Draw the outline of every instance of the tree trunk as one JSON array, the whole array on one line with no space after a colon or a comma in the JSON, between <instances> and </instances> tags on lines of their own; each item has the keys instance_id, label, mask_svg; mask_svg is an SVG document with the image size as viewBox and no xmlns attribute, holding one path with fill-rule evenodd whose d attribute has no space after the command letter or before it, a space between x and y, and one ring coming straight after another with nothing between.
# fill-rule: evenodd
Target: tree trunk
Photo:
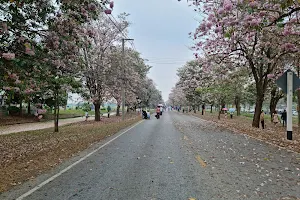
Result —
<instances>
[{"instance_id":1,"label":"tree trunk","mask_svg":"<svg viewBox=\"0 0 300 200\"><path fill-rule=\"evenodd\" d=\"M120 105L119 104L117 105L116 116L120 116Z\"/></svg>"},{"instance_id":2,"label":"tree trunk","mask_svg":"<svg viewBox=\"0 0 300 200\"><path fill-rule=\"evenodd\" d=\"M27 114L30 115L31 113L30 112L31 108L29 107L31 107L30 100L28 100Z\"/></svg>"},{"instance_id":3,"label":"tree trunk","mask_svg":"<svg viewBox=\"0 0 300 200\"><path fill-rule=\"evenodd\" d=\"M237 112L237 116L240 116L241 112L240 98L239 96L236 96L235 99L236 108Z\"/></svg>"},{"instance_id":4,"label":"tree trunk","mask_svg":"<svg viewBox=\"0 0 300 200\"><path fill-rule=\"evenodd\" d=\"M284 95L276 88L278 87L273 87L271 91L270 109L271 116L272 116L273 112L274 113L276 109L276 107L280 99L284 97ZM273 117L271 117L271 118L272 123L273 121Z\"/></svg>"},{"instance_id":5,"label":"tree trunk","mask_svg":"<svg viewBox=\"0 0 300 200\"><path fill-rule=\"evenodd\" d=\"M297 99L298 101L297 102L298 106L297 104L298 119L298 127L300 127L300 117L299 113L300 109L300 91L298 88L297 93ZM298 60L297 71L298 78L300 78L300 63L299 62L300 60Z\"/></svg>"},{"instance_id":6,"label":"tree trunk","mask_svg":"<svg viewBox=\"0 0 300 200\"><path fill-rule=\"evenodd\" d=\"M22 98L20 101L20 108L19 115L22 116Z\"/></svg>"},{"instance_id":7,"label":"tree trunk","mask_svg":"<svg viewBox=\"0 0 300 200\"><path fill-rule=\"evenodd\" d=\"M59 112L58 97L58 92L55 92L55 100L54 115L54 132L58 132L59 131L58 128L58 124Z\"/></svg>"},{"instance_id":8,"label":"tree trunk","mask_svg":"<svg viewBox=\"0 0 300 200\"><path fill-rule=\"evenodd\" d=\"M194 113L196 113L196 107L195 103L193 107Z\"/></svg>"},{"instance_id":9,"label":"tree trunk","mask_svg":"<svg viewBox=\"0 0 300 200\"><path fill-rule=\"evenodd\" d=\"M210 114L211 113L213 112L213 104L211 104Z\"/></svg>"},{"instance_id":10,"label":"tree trunk","mask_svg":"<svg viewBox=\"0 0 300 200\"><path fill-rule=\"evenodd\" d=\"M276 91L276 87L275 90L273 88L271 92L270 106L269 106L271 117L271 122L273 122L273 113L275 112L278 101L276 101L275 95Z\"/></svg>"},{"instance_id":11,"label":"tree trunk","mask_svg":"<svg viewBox=\"0 0 300 200\"><path fill-rule=\"evenodd\" d=\"M258 93L255 106L255 111L252 124L252 127L256 127L259 128L260 116L260 115L262 108L264 98L264 94L262 93L261 92L259 96L259 93Z\"/></svg>"},{"instance_id":12,"label":"tree trunk","mask_svg":"<svg viewBox=\"0 0 300 200\"><path fill-rule=\"evenodd\" d=\"M300 104L300 92L298 89L297 93L298 101L297 100L298 105L297 105L298 119L298 127L300 127L300 119L299 110L300 106L299 108Z\"/></svg>"},{"instance_id":13,"label":"tree trunk","mask_svg":"<svg viewBox=\"0 0 300 200\"><path fill-rule=\"evenodd\" d=\"M222 107L222 105L220 109L220 106L218 106L219 108L218 120L222 119L221 118Z\"/></svg>"},{"instance_id":14,"label":"tree trunk","mask_svg":"<svg viewBox=\"0 0 300 200\"><path fill-rule=\"evenodd\" d=\"M100 116L101 118L100 113L100 108L101 104L99 102L95 102L94 104L95 110L95 121L99 121L101 120Z\"/></svg>"},{"instance_id":15,"label":"tree trunk","mask_svg":"<svg viewBox=\"0 0 300 200\"><path fill-rule=\"evenodd\" d=\"M224 99L222 99L221 102L221 107L220 111L223 115L224 113L223 107L224 109L226 107Z\"/></svg>"}]
</instances>

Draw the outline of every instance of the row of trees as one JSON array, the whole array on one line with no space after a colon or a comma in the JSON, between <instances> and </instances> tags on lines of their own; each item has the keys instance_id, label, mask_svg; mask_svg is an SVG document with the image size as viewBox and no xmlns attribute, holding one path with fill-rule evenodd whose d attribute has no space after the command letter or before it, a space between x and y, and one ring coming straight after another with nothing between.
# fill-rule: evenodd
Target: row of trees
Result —
<instances>
[{"instance_id":1,"label":"row of trees","mask_svg":"<svg viewBox=\"0 0 300 200\"><path fill-rule=\"evenodd\" d=\"M201 12L203 18L194 34L190 33L195 42L194 48L196 61L189 63L179 71L180 80L176 87L169 98L173 100L180 89L187 102L196 101L197 96L208 99L220 105L224 105L226 101L233 101L238 110L243 98L249 99L251 98L255 99L255 112L252 125L255 127L259 127L259 118L263 103L266 97L270 95L271 112L275 110L278 100L284 96L274 83L274 79L281 75L286 68L297 68L299 61L299 16L300 6L298 1L282 1L278 0L266 1L255 0L251 1L216 0L198 0L193 2L197 12ZM254 88L254 92L247 93L247 88ZM246 95L242 95L244 90ZM175 97L181 99L183 97Z\"/></svg>"},{"instance_id":2,"label":"row of trees","mask_svg":"<svg viewBox=\"0 0 300 200\"><path fill-rule=\"evenodd\" d=\"M100 121L100 106L105 100L116 99L118 107L117 114L120 115L119 110L121 103L121 88L126 87L126 103L127 107L148 106L154 101L161 102L161 96L154 84L147 76L150 68L135 50L127 47L122 54L121 39L125 37L129 23L126 19L127 14L120 14L116 22L107 17L111 12L114 6L114 2L90 0L81 0L67 1L61 0L53 1L37 0L25 1L11 0L1 1L0 7L2 14L0 20L1 27L0 32L0 88L4 90L9 102L18 102L21 108L23 101L27 103L29 112L31 104L46 104L54 109L55 119L55 131L58 131L59 105L66 103L66 94L70 92L80 93L85 99L91 101L95 107L95 120Z\"/></svg>"}]
</instances>

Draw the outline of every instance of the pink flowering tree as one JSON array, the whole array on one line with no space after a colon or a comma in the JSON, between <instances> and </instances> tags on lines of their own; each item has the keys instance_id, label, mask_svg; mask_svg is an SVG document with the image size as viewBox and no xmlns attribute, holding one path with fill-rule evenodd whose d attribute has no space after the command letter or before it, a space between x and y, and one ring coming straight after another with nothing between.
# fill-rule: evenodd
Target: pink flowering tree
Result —
<instances>
[{"instance_id":1,"label":"pink flowering tree","mask_svg":"<svg viewBox=\"0 0 300 200\"><path fill-rule=\"evenodd\" d=\"M107 83L113 77L109 76L109 72L111 68L111 57L115 52L115 45L120 44L121 40L123 36L120 30L125 31L129 24L126 20L124 15L120 15L118 19L120 20L116 25L106 17L102 17L92 23L84 28L87 34L80 39L84 42L84 44L81 50L81 53L83 60L82 70L80 70L83 75L83 80L86 86L86 90L85 97L93 102L95 109L95 121L100 121L100 107L104 100L108 99L111 92ZM113 78L118 79L118 76Z\"/></svg>"},{"instance_id":2,"label":"pink flowering tree","mask_svg":"<svg viewBox=\"0 0 300 200\"><path fill-rule=\"evenodd\" d=\"M235 63L230 66L237 67L236 63L244 63L251 72L256 84L256 107L252 125L257 128L259 124L259 116L269 82L268 74L273 74L278 62L288 55L295 53L299 47L299 40L296 39L299 34L298 18L299 4L292 1L288 2L282 1L248 1L250 2L225 0L219 1L201 0L194 3L199 11L204 13L204 18L192 37L197 41L194 50L213 57L217 62Z\"/></svg>"},{"instance_id":3,"label":"pink flowering tree","mask_svg":"<svg viewBox=\"0 0 300 200\"><path fill-rule=\"evenodd\" d=\"M113 51L110 57L110 63L107 73L109 78L107 79L106 84L109 88L109 92L110 96L116 100L117 104L117 116L121 115L120 114L120 109L122 101L121 95L122 87L125 87L126 99L126 103L127 107L137 107L137 101L140 97L139 96L139 92L142 88L142 83L145 82L146 76L149 71L150 67L144 64L144 59L140 58L140 54L132 49L128 48L125 49L125 55L124 64L121 63L123 58L122 54L122 50L120 46L116 46L118 47L113 48Z\"/></svg>"},{"instance_id":4,"label":"pink flowering tree","mask_svg":"<svg viewBox=\"0 0 300 200\"><path fill-rule=\"evenodd\" d=\"M79 78L78 73L79 66L77 57L83 44L80 39L85 33L82 25L97 18L99 14L105 10L105 6L109 5L112 10L114 2L89 0L61 1L30 0L28 1L4 1L0 8L5 17L1 19L0 38L1 44L6 44L0 46L0 84L1 88L6 90L11 89L11 83L5 78L9 73L14 74L20 79L15 80L16 84L22 83L23 88L20 88L20 93L24 95L28 100L37 98L36 94L45 98L54 98L56 102L59 102L60 97L62 96L73 87L77 87ZM58 131L59 103L55 105L55 131ZM36 73L43 77L44 79L37 78ZM25 76L24 80L21 76Z\"/></svg>"}]
</instances>

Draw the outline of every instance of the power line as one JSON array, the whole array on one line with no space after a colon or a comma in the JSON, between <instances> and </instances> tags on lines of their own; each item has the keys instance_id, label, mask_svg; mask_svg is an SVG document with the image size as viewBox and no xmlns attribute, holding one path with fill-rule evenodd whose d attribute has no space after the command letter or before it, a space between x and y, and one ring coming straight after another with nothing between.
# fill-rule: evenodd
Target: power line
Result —
<instances>
[{"instance_id":1,"label":"power line","mask_svg":"<svg viewBox=\"0 0 300 200\"><path fill-rule=\"evenodd\" d=\"M112 14L105 14L107 15L109 19L119 31L125 38L125 39L129 39L128 35L127 34L122 31L124 30L120 30L116 23L117 22L118 22ZM134 45L133 41L129 41L129 42L134 50L137 51ZM110 16L112 16L112 17L115 21L112 20ZM108 9L106 6L104 7L107 9Z\"/></svg>"}]
</instances>

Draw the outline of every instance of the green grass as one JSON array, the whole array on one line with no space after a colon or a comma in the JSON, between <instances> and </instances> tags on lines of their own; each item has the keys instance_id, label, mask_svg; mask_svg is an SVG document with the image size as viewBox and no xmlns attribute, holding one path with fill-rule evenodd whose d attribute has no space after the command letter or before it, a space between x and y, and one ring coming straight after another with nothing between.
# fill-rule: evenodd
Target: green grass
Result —
<instances>
[{"instance_id":1,"label":"green grass","mask_svg":"<svg viewBox=\"0 0 300 200\"><path fill-rule=\"evenodd\" d=\"M72 118L85 116L85 112L84 111L80 109L76 110L75 109L69 110L68 109L66 110L63 109L59 111L59 118L61 119ZM53 117L54 112L51 113L53 114L49 113L46 114L44 119L48 120L52 120L54 116ZM90 115L95 115L95 111L89 111L89 115L92 116ZM105 110L100 110L101 115L102 114L107 113L107 111Z\"/></svg>"}]
</instances>

